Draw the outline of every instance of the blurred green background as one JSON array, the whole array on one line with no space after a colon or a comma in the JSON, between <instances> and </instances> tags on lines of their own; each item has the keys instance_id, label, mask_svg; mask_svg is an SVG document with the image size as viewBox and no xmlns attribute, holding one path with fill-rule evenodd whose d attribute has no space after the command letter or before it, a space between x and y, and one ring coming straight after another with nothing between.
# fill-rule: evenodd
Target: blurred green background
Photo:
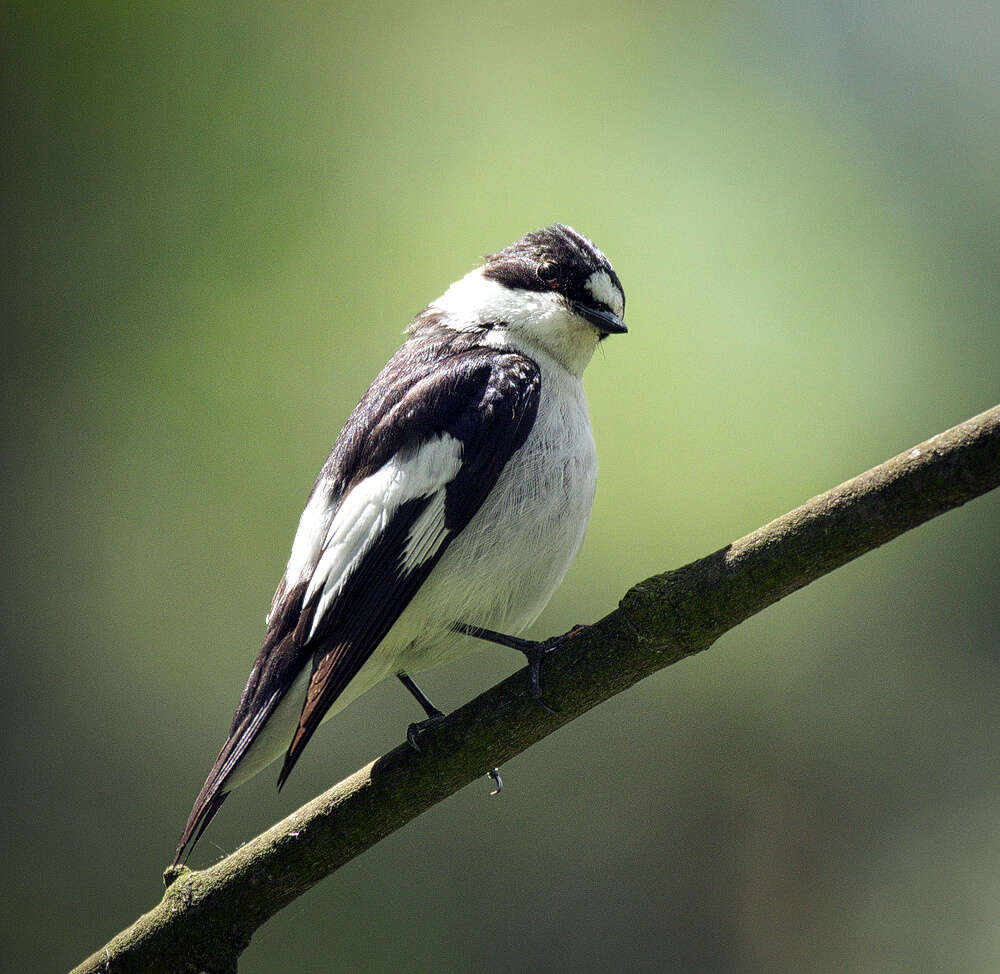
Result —
<instances>
[{"instance_id":1,"label":"blurred green background","mask_svg":"<svg viewBox=\"0 0 1000 974\"><path fill-rule=\"evenodd\" d=\"M60 970L78 962L160 898L160 873L232 716L310 483L348 412L395 346L408 319L478 260L533 227L564 220L593 238L612 259L628 292L628 337L607 341L586 379L602 468L591 532L575 567L532 633L540 637L604 615L631 583L714 550L802 501L1000 400L1000 17L996 3L513 3L497 4L48 4L5 7L2 58L4 100L4 632L4 964L11 970ZM503 798L489 799L486 779L438 806L297 901L256 935L240 971L994 972L1000 968L1000 758L997 750L1000 498L991 495L929 524L770 609L702 655L665 671L505 765ZM228 802L193 857L205 866L401 739L415 705L397 685L382 685L322 730L280 796L268 771ZM432 699L451 709L522 664L500 649L432 673L423 682Z\"/></svg>"}]
</instances>

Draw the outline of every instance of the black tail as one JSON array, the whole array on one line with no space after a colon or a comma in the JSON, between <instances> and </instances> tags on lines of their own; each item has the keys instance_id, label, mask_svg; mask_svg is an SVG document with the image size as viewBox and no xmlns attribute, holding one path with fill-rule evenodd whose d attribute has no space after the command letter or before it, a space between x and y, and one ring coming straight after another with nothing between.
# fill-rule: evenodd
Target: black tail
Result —
<instances>
[{"instance_id":1,"label":"black tail","mask_svg":"<svg viewBox=\"0 0 1000 974\"><path fill-rule=\"evenodd\" d=\"M182 859L186 860L204 831L228 796L228 791L209 792L209 781L205 786L195 802L184 829L172 865L176 866L180 864Z\"/></svg>"},{"instance_id":2,"label":"black tail","mask_svg":"<svg viewBox=\"0 0 1000 974\"><path fill-rule=\"evenodd\" d=\"M187 857L231 790L227 784L234 770L246 754L305 664L309 662L312 654L303 650L294 636L305 586L302 582L285 595L283 585L279 588L267 633L233 718L227 741L223 746L194 804L180 839L173 865L177 865Z\"/></svg>"},{"instance_id":3,"label":"black tail","mask_svg":"<svg viewBox=\"0 0 1000 974\"><path fill-rule=\"evenodd\" d=\"M231 790L226 785L239 761L243 758L279 702L281 694L275 692L255 711L241 714L238 710L229 737L223 746L192 808L178 845L173 865L177 865L187 857ZM251 692L253 676L243 699Z\"/></svg>"}]
</instances>

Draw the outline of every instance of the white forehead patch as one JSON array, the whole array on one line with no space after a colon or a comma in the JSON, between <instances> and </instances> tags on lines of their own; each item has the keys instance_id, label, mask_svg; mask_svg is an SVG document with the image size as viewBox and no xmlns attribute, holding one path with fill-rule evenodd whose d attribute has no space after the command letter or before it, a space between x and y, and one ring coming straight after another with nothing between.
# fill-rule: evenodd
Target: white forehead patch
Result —
<instances>
[{"instance_id":1,"label":"white forehead patch","mask_svg":"<svg viewBox=\"0 0 1000 974\"><path fill-rule=\"evenodd\" d=\"M600 270L592 273L585 283L585 287L595 300L602 303L611 309L617 316L622 317L624 310L624 301L620 290L615 285L606 271Z\"/></svg>"}]
</instances>

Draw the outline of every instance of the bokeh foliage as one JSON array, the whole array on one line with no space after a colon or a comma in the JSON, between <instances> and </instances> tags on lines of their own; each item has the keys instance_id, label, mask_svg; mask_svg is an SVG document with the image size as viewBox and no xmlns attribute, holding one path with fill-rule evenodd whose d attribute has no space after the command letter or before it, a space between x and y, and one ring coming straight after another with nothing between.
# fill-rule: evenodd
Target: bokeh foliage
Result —
<instances>
[{"instance_id":1,"label":"bokeh foliage","mask_svg":"<svg viewBox=\"0 0 1000 974\"><path fill-rule=\"evenodd\" d=\"M608 341L587 376L602 470L592 527L578 563L535 629L539 636L603 614L632 581L711 551L825 488L998 401L1000 384L1000 198L995 171L1000 135L998 10L979 4L377 4L45 4L6 8L1 65L7 111L4 193L5 721L7 958L13 969L67 968L159 898L159 873L230 719L307 490L340 424L415 312L486 252L556 219L589 234L613 259L628 293L629 336ZM661 674L508 765L501 800L474 786L424 816L303 898L258 934L240 970L361 970L994 971L1000 963L997 697L999 500L989 496L840 571L726 637L712 652ZM206 863L398 740L414 709L399 687L382 686L324 728L280 796L266 773L230 801L198 851ZM489 652L426 677L432 700L451 708L520 663L511 655Z\"/></svg>"}]
</instances>

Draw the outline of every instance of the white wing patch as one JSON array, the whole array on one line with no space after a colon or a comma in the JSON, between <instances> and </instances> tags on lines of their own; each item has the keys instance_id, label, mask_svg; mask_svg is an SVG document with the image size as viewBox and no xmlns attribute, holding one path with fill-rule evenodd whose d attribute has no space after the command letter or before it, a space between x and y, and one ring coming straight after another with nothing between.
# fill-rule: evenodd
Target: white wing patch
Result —
<instances>
[{"instance_id":1,"label":"white wing patch","mask_svg":"<svg viewBox=\"0 0 1000 974\"><path fill-rule=\"evenodd\" d=\"M318 561L326 537L329 531L335 507L324 485L318 485L302 513L286 571L288 588L307 579Z\"/></svg>"},{"instance_id":2,"label":"white wing patch","mask_svg":"<svg viewBox=\"0 0 1000 974\"><path fill-rule=\"evenodd\" d=\"M427 507L414 523L409 534L403 560L403 568L407 571L414 569L434 555L444 540L446 532L445 523L445 509L446 491L443 486L434 494Z\"/></svg>"},{"instance_id":3,"label":"white wing patch","mask_svg":"<svg viewBox=\"0 0 1000 974\"><path fill-rule=\"evenodd\" d=\"M605 305L613 311L617 316L622 317L624 310L624 301L620 290L614 284L606 271L601 270L593 272L585 283L585 287L595 300Z\"/></svg>"},{"instance_id":4,"label":"white wing patch","mask_svg":"<svg viewBox=\"0 0 1000 974\"><path fill-rule=\"evenodd\" d=\"M285 592L309 579L319 559L336 507L329 492L328 484L324 482L316 485L301 515L282 583L279 587L265 621L268 626Z\"/></svg>"},{"instance_id":5,"label":"white wing patch","mask_svg":"<svg viewBox=\"0 0 1000 974\"><path fill-rule=\"evenodd\" d=\"M463 448L460 441L445 433L426 442L415 451L397 454L381 469L352 488L329 520L321 548L316 555L315 567L303 600L304 606L319 598L310 633L311 638L352 571L366 552L385 529L398 508L408 500L436 494L413 526L407 541L404 557L404 566L411 569L435 553L445 538L444 517L444 490L461 468ZM316 514L310 520L311 528L323 524L324 518ZM297 535L292 554L300 544ZM303 540L302 549L313 551Z\"/></svg>"}]
</instances>

